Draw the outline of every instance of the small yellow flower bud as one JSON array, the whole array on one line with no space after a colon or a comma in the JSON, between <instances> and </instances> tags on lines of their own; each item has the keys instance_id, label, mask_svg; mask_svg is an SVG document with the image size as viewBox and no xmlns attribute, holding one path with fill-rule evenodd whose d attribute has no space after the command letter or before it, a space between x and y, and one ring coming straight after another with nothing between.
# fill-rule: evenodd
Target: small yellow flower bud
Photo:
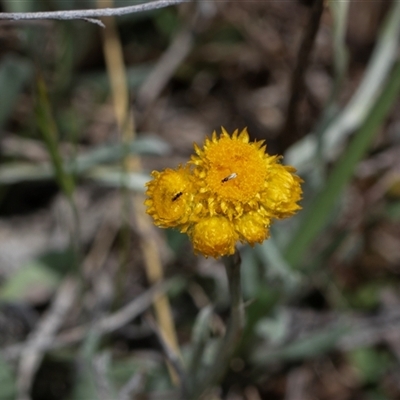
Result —
<instances>
[{"instance_id":1,"label":"small yellow flower bud","mask_svg":"<svg viewBox=\"0 0 400 400\"><path fill-rule=\"evenodd\" d=\"M236 233L233 226L227 218L221 217L208 217L210 218L205 218L193 226L189 233L195 252L201 253L206 257L210 256L217 258L223 255L229 255L235 253L235 244L238 239L238 235Z\"/></svg>"},{"instance_id":2,"label":"small yellow flower bud","mask_svg":"<svg viewBox=\"0 0 400 400\"><path fill-rule=\"evenodd\" d=\"M262 216L254 211L245 214L240 218L235 221L235 226L236 230L239 234L239 237L242 242L247 242L253 247L257 243L261 243L265 240L269 238L270 234L269 229L270 222L269 219Z\"/></svg>"}]
</instances>

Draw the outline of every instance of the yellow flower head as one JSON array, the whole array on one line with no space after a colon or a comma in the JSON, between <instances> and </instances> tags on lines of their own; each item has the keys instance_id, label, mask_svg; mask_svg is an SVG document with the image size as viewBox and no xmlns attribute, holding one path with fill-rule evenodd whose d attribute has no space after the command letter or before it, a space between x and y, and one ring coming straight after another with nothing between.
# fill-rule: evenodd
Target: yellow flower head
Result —
<instances>
[{"instance_id":1,"label":"yellow flower head","mask_svg":"<svg viewBox=\"0 0 400 400\"><path fill-rule=\"evenodd\" d=\"M183 232L187 232L193 244L195 251L216 258L234 253L236 241L247 242L252 246L256 243L261 243L269 237L269 228L273 219L282 219L292 215L301 208L297 203L302 197L301 180L296 174L293 167L280 165L281 157L268 155L263 141L250 142L246 128L241 132L236 131L230 136L223 127L219 138L215 131L210 139L206 139L203 149L194 144L195 153L185 168L180 167L176 170L168 169L162 172L153 172L153 180L149 183L147 192L148 198L145 203L148 207L147 212L152 215L157 225L163 227L177 227Z\"/></svg>"},{"instance_id":2,"label":"yellow flower head","mask_svg":"<svg viewBox=\"0 0 400 400\"><path fill-rule=\"evenodd\" d=\"M239 135L237 129L231 137L222 127L222 133L219 139L214 131L211 140L206 139L203 150L195 145L196 155L192 156L191 163L195 166L194 171L199 190L207 200L210 214L221 214L227 215L229 219L242 215L244 211L257 208L258 202L257 196L264 186L267 175L266 164L271 157L266 154L262 142L249 142L248 130L243 130Z\"/></svg>"},{"instance_id":3,"label":"yellow flower head","mask_svg":"<svg viewBox=\"0 0 400 400\"><path fill-rule=\"evenodd\" d=\"M153 171L152 175L154 179L146 184L147 188L146 195L149 197L145 200L145 204L148 208L147 211L154 219L155 224L163 228L170 227L182 227L183 230L190 215L192 204L193 191L188 167L183 168L180 165L177 170L167 169L162 172Z\"/></svg>"}]
</instances>

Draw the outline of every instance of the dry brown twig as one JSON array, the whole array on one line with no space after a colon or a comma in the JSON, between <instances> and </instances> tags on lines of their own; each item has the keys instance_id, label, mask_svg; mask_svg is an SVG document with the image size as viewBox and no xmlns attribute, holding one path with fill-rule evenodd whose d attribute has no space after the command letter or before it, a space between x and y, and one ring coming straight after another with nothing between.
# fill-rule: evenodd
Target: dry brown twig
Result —
<instances>
[{"instance_id":1,"label":"dry brown twig","mask_svg":"<svg viewBox=\"0 0 400 400\"><path fill-rule=\"evenodd\" d=\"M298 126L298 110L299 104L304 94L304 89L305 85L304 81L305 77L305 73L308 66L311 54L319 28L321 19L324 9L324 0L316 0L311 10L308 23L305 31L302 40L297 56L296 66L293 72L291 79L290 97L286 117L285 123L282 129L281 135L283 148L287 148L297 139L296 134Z\"/></svg>"},{"instance_id":2,"label":"dry brown twig","mask_svg":"<svg viewBox=\"0 0 400 400\"><path fill-rule=\"evenodd\" d=\"M99 18L104 17L119 16L158 9L177 4L186 2L189 0L157 0L151 2L130 6L115 8L88 9L86 10L71 10L61 11L39 12L15 13L0 13L0 20L11 20L15 21L28 20L83 20L105 27L104 23Z\"/></svg>"}]
</instances>

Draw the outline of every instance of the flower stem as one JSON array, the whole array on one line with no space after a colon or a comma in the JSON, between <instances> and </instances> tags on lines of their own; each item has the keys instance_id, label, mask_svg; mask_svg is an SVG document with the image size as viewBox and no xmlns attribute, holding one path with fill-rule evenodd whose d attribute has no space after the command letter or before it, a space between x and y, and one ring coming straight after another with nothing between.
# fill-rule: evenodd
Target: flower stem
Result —
<instances>
[{"instance_id":1,"label":"flower stem","mask_svg":"<svg viewBox=\"0 0 400 400\"><path fill-rule=\"evenodd\" d=\"M241 260L239 252L237 250L234 255L224 258L224 262L227 274L231 299L231 307L230 318L225 335L216 353L213 365L208 368L206 374L200 379L199 383L195 389L198 394L202 395L214 385L220 381L224 375L226 371L231 358L240 340L244 325L244 313L241 288L241 279L240 272Z\"/></svg>"}]
</instances>

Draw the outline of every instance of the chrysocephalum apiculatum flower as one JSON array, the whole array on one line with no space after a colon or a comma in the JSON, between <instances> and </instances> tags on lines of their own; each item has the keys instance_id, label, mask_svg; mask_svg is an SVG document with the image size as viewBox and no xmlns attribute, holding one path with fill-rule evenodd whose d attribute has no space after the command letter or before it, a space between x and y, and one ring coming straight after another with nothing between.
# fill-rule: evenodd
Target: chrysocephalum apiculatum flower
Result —
<instances>
[{"instance_id":1,"label":"chrysocephalum apiculatum flower","mask_svg":"<svg viewBox=\"0 0 400 400\"><path fill-rule=\"evenodd\" d=\"M280 164L281 157L267 155L264 141L250 142L246 128L241 132L236 131L230 136L223 127L219 138L215 131L210 139L206 139L203 148L194 145L195 153L185 167L180 166L175 170L167 169L162 172L152 171L153 180L147 183L147 213L153 217L155 224L161 227L175 227L188 234L193 244L195 252L216 258L234 253L237 240L250 244L261 243L269 237L269 228L273 220L289 217L301 208L297 203L301 199L302 191L300 185L302 181L295 173L295 168Z\"/></svg>"},{"instance_id":2,"label":"chrysocephalum apiculatum flower","mask_svg":"<svg viewBox=\"0 0 400 400\"><path fill-rule=\"evenodd\" d=\"M177 227L184 231L187 229L192 210L194 192L189 166L184 167L180 166L175 170L167 169L162 172L154 171L152 173L153 180L145 184L148 188L146 193L148 197L145 201L145 205L148 207L147 211L153 218L156 225L164 228L171 227Z\"/></svg>"}]
</instances>

